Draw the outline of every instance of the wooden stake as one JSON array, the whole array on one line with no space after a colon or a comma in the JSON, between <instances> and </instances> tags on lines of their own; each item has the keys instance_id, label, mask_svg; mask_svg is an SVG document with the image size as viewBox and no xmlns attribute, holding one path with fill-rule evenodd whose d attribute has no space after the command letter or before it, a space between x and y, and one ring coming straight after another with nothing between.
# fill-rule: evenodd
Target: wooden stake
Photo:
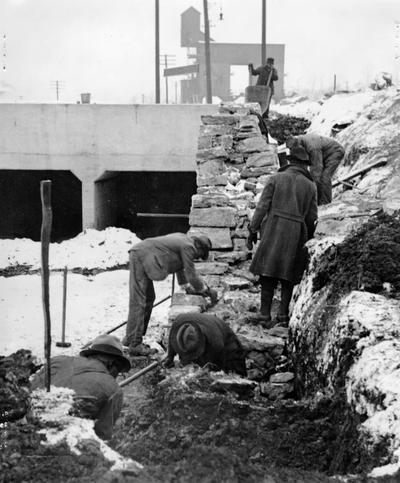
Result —
<instances>
[{"instance_id":1,"label":"wooden stake","mask_svg":"<svg viewBox=\"0 0 400 483\"><path fill-rule=\"evenodd\" d=\"M51 376L50 364L51 348L51 326L49 300L49 248L52 223L51 192L51 180L45 180L41 182L40 187L42 210L41 243L41 268L42 290L42 300L44 316L45 329L44 352L46 361L45 384L47 392L50 392Z\"/></svg>"}]
</instances>

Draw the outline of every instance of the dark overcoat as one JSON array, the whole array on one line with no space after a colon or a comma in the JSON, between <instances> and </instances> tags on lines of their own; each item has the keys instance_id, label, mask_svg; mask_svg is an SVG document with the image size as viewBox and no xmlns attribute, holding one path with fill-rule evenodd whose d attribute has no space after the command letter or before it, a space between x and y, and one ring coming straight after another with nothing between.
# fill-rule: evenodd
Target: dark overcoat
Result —
<instances>
[{"instance_id":1,"label":"dark overcoat","mask_svg":"<svg viewBox=\"0 0 400 483\"><path fill-rule=\"evenodd\" d=\"M208 363L214 364L226 372L232 371L244 376L246 375L245 357L243 348L237 337L228 324L212 314L187 313L178 315L171 327L169 335L168 350L168 357L171 361L177 353L183 365L194 363L203 366ZM205 345L203 353L198 357L193 357L189 354L183 354L179 352L179 348L176 339L179 328L186 323L190 323L198 328L204 336L205 340Z\"/></svg>"},{"instance_id":2,"label":"dark overcoat","mask_svg":"<svg viewBox=\"0 0 400 483\"><path fill-rule=\"evenodd\" d=\"M286 280L296 284L300 281L307 262L307 250L304 246L307 240L313 237L317 215L316 187L308 170L302 166L292 164L280 168L279 172L269 179L263 191L250 225L250 232L260 231L260 242L249 269L255 274Z\"/></svg>"}]
</instances>

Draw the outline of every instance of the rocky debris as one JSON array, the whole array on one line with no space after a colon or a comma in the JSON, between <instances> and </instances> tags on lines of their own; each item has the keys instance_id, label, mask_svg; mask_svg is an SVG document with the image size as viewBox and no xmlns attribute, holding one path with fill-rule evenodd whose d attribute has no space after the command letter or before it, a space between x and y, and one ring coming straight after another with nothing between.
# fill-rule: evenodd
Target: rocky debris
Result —
<instances>
[{"instance_id":1,"label":"rocky debris","mask_svg":"<svg viewBox=\"0 0 400 483\"><path fill-rule=\"evenodd\" d=\"M265 120L268 128L269 134L280 144L285 143L287 138L291 136L295 136L305 134L311 123L308 119L288 115L280 114L276 112L271 112L269 118Z\"/></svg>"},{"instance_id":2,"label":"rocky debris","mask_svg":"<svg viewBox=\"0 0 400 483\"><path fill-rule=\"evenodd\" d=\"M245 396L250 397L254 395L254 390L257 385L255 382L247 379L236 377L232 377L223 376L213 381L210 386L210 390L221 393L235 393L241 396Z\"/></svg>"}]
</instances>

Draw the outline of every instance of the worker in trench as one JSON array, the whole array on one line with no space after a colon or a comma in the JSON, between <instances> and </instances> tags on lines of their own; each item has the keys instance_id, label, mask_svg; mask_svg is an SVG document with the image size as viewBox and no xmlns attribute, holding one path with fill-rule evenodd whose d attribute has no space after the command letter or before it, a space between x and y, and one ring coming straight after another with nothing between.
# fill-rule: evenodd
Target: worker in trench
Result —
<instances>
[{"instance_id":1,"label":"worker in trench","mask_svg":"<svg viewBox=\"0 0 400 483\"><path fill-rule=\"evenodd\" d=\"M173 367L175 354L178 354L181 364L186 365L192 363L196 364L202 367L206 366L227 372L234 372L242 376L246 377L246 371L244 351L237 337L226 322L223 321L213 314L197 313L187 313L178 315L172 324L169 334L168 349L167 356L163 363L165 367Z\"/></svg>"},{"instance_id":2,"label":"worker in trench","mask_svg":"<svg viewBox=\"0 0 400 483\"><path fill-rule=\"evenodd\" d=\"M165 279L169 274L176 273L178 283L188 294L199 294L210 297L212 302L216 303L218 299L217 292L207 286L196 271L194 261L198 259L207 260L211 246L211 241L205 235L191 236L181 233L174 233L146 239L134 245L130 251L129 266L130 271L129 290L129 309L126 332L123 344L129 346L129 354L134 357L150 355L155 351L143 343L143 337L146 333L155 299L153 281L160 281Z\"/></svg>"},{"instance_id":3,"label":"worker in trench","mask_svg":"<svg viewBox=\"0 0 400 483\"><path fill-rule=\"evenodd\" d=\"M334 139L314 134L306 134L288 138L285 145L290 149L298 145L302 146L306 151L310 159L311 166L310 169L311 174L317 186L317 201L318 205L324 205L332 202L332 177L344 157L345 151L341 144Z\"/></svg>"},{"instance_id":4,"label":"worker in trench","mask_svg":"<svg viewBox=\"0 0 400 483\"><path fill-rule=\"evenodd\" d=\"M74 412L77 416L95 420L94 430L101 439L111 439L114 424L120 413L123 401L123 393L116 380L119 373L129 371L131 367L129 359L124 356L122 344L116 337L109 335L100 335L82 349L79 356L67 356L63 355L52 357L50 361L51 384L58 387L66 387L75 390L74 403ZM31 384L32 389L44 388L46 365L34 375Z\"/></svg>"},{"instance_id":5,"label":"worker in trench","mask_svg":"<svg viewBox=\"0 0 400 483\"><path fill-rule=\"evenodd\" d=\"M297 145L290 150L288 157L289 164L280 168L278 172L269 178L262 193L249 226L248 249L252 250L254 244L257 240L257 232L260 232L260 242L250 266L250 271L260 277L261 289L261 322L267 327L272 327L276 322L286 326L289 321L289 308L294 286L300 282L308 259L308 253L305 244L314 234L318 213L316 187L308 168L311 161L303 146ZM272 321L271 314L271 308L275 289L279 281L281 285L281 298L276 321Z\"/></svg>"}]
</instances>

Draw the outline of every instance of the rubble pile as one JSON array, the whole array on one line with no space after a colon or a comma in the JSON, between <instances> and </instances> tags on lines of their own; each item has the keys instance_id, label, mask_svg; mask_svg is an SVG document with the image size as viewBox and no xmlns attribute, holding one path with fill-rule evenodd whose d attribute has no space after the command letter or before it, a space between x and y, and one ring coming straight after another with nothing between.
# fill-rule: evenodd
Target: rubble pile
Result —
<instances>
[{"instance_id":1,"label":"rubble pile","mask_svg":"<svg viewBox=\"0 0 400 483\"><path fill-rule=\"evenodd\" d=\"M265 120L268 128L269 134L277 141L279 145L285 143L287 138L291 136L295 136L305 134L311 123L309 120L302 117L296 117L291 115L276 113L278 112L272 112L269 117L269 118Z\"/></svg>"}]
</instances>

